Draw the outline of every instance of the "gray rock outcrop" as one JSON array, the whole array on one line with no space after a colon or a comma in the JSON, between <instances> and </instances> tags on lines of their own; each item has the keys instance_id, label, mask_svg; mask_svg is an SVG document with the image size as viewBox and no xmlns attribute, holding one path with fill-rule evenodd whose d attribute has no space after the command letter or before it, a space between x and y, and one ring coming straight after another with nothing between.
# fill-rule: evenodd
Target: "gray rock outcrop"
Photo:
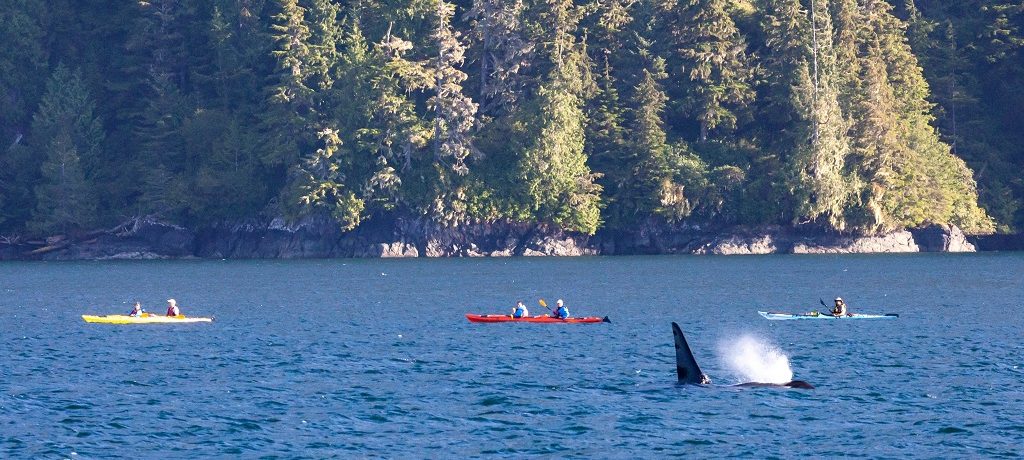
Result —
<instances>
[{"instance_id":1,"label":"gray rock outcrop","mask_svg":"<svg viewBox=\"0 0 1024 460\"><path fill-rule=\"evenodd\" d=\"M890 233L885 235L857 237L828 236L811 240L796 242L793 246L792 252L796 254L827 254L850 253L899 253L918 252L919 248L915 242L911 232L904 230Z\"/></svg>"},{"instance_id":2,"label":"gray rock outcrop","mask_svg":"<svg viewBox=\"0 0 1024 460\"><path fill-rule=\"evenodd\" d=\"M911 230L915 241L922 252L975 252L976 248L972 243L968 242L967 238L963 232L955 225L934 224L924 227Z\"/></svg>"}]
</instances>

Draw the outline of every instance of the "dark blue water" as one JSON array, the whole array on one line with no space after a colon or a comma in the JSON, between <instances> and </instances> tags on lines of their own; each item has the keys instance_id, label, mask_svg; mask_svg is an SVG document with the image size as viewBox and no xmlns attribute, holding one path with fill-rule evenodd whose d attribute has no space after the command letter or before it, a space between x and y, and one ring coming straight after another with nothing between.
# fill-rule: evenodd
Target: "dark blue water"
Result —
<instances>
[{"instance_id":1,"label":"dark blue water","mask_svg":"<svg viewBox=\"0 0 1024 460\"><path fill-rule=\"evenodd\" d=\"M1021 342L1024 254L966 255L701 257L427 260L101 262L0 264L0 458L388 457L561 456L628 458L682 455L758 457L847 456L902 458L1017 457L1024 444L1024 346ZM731 343L746 335L774 345L786 353L795 376L817 385L816 391L728 388L744 378L722 363ZM576 315L609 315L614 323L577 325L469 324L464 313L505 311L521 298L537 313L540 299L565 298ZM159 312L168 296L178 299L186 314L217 316L213 324L122 326L83 323L82 313L127 313L134 298ZM806 310L840 293L854 311L900 313L899 320L770 322L757 315L757 309ZM717 385L709 388L676 386L670 321L681 323L698 360Z\"/></svg>"}]
</instances>

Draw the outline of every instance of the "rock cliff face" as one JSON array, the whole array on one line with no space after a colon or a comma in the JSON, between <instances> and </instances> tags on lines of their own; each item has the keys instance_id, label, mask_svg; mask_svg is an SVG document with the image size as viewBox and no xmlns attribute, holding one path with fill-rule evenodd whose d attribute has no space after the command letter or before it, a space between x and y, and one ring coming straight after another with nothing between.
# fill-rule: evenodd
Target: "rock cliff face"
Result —
<instances>
[{"instance_id":1,"label":"rock cliff face","mask_svg":"<svg viewBox=\"0 0 1024 460\"><path fill-rule=\"evenodd\" d=\"M976 250L958 228L938 225L880 236L864 237L801 233L785 227L734 228L709 230L694 226L664 227L646 226L629 233L599 233L592 237L541 225L504 221L446 227L420 219L373 219L351 232L342 232L337 225L325 218L308 218L291 224L279 218L270 220L251 219L194 230L146 219L137 220L109 231L99 232L72 240L61 238L29 242L12 241L0 242L0 259L32 259L55 260L82 259L229 258L338 258L565 256L631 254L730 254L813 253L887 253L929 251L959 252Z\"/></svg>"},{"instance_id":2,"label":"rock cliff face","mask_svg":"<svg viewBox=\"0 0 1024 460\"><path fill-rule=\"evenodd\" d=\"M647 236L629 240L628 236L618 235L615 240L631 241L629 244L605 244L602 253L674 253L742 255L785 253L808 254L837 253L892 253L917 252L921 250L911 231L899 231L879 236L856 237L821 233L812 234L797 232L792 229L776 226L767 226L756 228L737 228L714 231L706 231L698 228L680 229L670 232L659 231L649 232Z\"/></svg>"},{"instance_id":3,"label":"rock cliff face","mask_svg":"<svg viewBox=\"0 0 1024 460\"><path fill-rule=\"evenodd\" d=\"M975 252L976 248L972 243L968 242L967 238L963 232L956 226L943 225L932 225L925 227L912 230L913 236L918 243L922 252Z\"/></svg>"},{"instance_id":4,"label":"rock cliff face","mask_svg":"<svg viewBox=\"0 0 1024 460\"><path fill-rule=\"evenodd\" d=\"M793 253L802 254L860 253L897 253L916 252L920 250L913 237L911 232L903 230L880 236L862 237L831 237L821 238L810 241L804 241L796 243L793 248Z\"/></svg>"}]
</instances>

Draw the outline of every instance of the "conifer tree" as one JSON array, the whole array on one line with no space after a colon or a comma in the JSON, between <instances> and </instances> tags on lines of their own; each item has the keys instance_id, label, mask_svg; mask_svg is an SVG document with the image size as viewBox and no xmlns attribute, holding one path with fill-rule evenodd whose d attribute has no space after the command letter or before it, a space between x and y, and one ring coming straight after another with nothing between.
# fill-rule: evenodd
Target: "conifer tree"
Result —
<instances>
[{"instance_id":1,"label":"conifer tree","mask_svg":"<svg viewBox=\"0 0 1024 460\"><path fill-rule=\"evenodd\" d=\"M805 10L798 0L769 0L764 25L770 57L766 63L775 108L792 126L779 148L790 151L787 162L792 175L786 180L795 199L791 210L794 221L825 219L823 224L840 231L846 229L845 212L853 199L857 186L846 172L846 162L850 151L846 120L839 105L836 58L832 44L834 31L827 1L817 0L811 2L812 9Z\"/></svg>"},{"instance_id":2,"label":"conifer tree","mask_svg":"<svg viewBox=\"0 0 1024 460\"><path fill-rule=\"evenodd\" d=\"M340 10L339 6L331 0L311 0L306 20L309 30L309 44L307 48L309 65L310 81L308 85L311 91L322 93L333 86L335 74L335 68L339 59L338 44L342 31L338 18ZM314 103L323 104L323 96L319 96Z\"/></svg>"},{"instance_id":3,"label":"conifer tree","mask_svg":"<svg viewBox=\"0 0 1024 460\"><path fill-rule=\"evenodd\" d=\"M546 80L539 89L530 125L535 127L532 143L522 155L519 172L527 190L527 202L539 220L556 224L560 227L592 234L597 230L600 216L599 203L600 187L594 183L595 177L587 166L584 151L584 131L583 94L587 86L587 58L580 44L576 43L573 33L578 22L578 12L569 0L549 0L545 18L550 26L546 50L548 74Z\"/></svg>"},{"instance_id":4,"label":"conifer tree","mask_svg":"<svg viewBox=\"0 0 1024 460\"><path fill-rule=\"evenodd\" d=\"M465 175L468 171L466 161L473 150L470 134L474 124L477 105L462 93L462 83L467 79L467 75L459 69L464 61L465 49L452 27L451 22L454 12L454 6L442 0L433 0L436 4L437 22L432 38L437 48L437 54L431 65L434 75L433 96L429 99L428 104L434 112L434 150L435 162L450 163L445 165L459 175Z\"/></svg>"},{"instance_id":5,"label":"conifer tree","mask_svg":"<svg viewBox=\"0 0 1024 460\"><path fill-rule=\"evenodd\" d=\"M132 73L133 91L141 92L129 115L133 129L132 138L136 152L131 165L138 188L137 212L149 214L153 213L175 218L188 207L191 179L196 171L197 162L186 150L183 128L194 108L188 83L191 73L189 66L190 57L186 50L186 27L190 22L189 12L185 5L175 0L147 0L138 3L138 19L131 33L128 45L133 56L133 65L139 67Z\"/></svg>"},{"instance_id":6,"label":"conifer tree","mask_svg":"<svg viewBox=\"0 0 1024 460\"><path fill-rule=\"evenodd\" d=\"M436 49L436 55L427 65L432 68L434 79L427 105L433 112L433 154L437 178L433 188L434 199L430 207L432 216L436 219L447 222L465 221L467 209L462 177L469 173L467 162L475 150L471 137L478 105L463 93L462 83L469 77L460 68L464 62L465 48L453 27L454 5L441 0L432 0L435 4L435 25L431 38Z\"/></svg>"},{"instance_id":7,"label":"conifer tree","mask_svg":"<svg viewBox=\"0 0 1024 460\"><path fill-rule=\"evenodd\" d=\"M299 201L308 208L325 207L343 230L351 230L360 224L365 204L346 183L346 178L339 159L335 158L339 151L342 142L335 130L327 128L317 134L323 144L313 155L305 159L300 171L303 176L300 187L301 193Z\"/></svg>"},{"instance_id":8,"label":"conifer tree","mask_svg":"<svg viewBox=\"0 0 1024 460\"><path fill-rule=\"evenodd\" d=\"M839 92L840 104L844 113L848 116L854 111L855 100L862 92L860 76L862 61L862 50L863 19L860 14L857 0L832 0L830 6L835 30L833 44L835 50L836 70L836 85Z\"/></svg>"},{"instance_id":9,"label":"conifer tree","mask_svg":"<svg viewBox=\"0 0 1024 460\"><path fill-rule=\"evenodd\" d=\"M681 0L672 13L676 22L673 26L674 45L681 61L681 79L688 80L683 86L686 92L687 111L700 125L700 141L706 141L711 133L719 127L734 128L736 121L736 111L744 108L754 96L750 83L753 75L745 53L746 43L727 10L729 2L725 0Z\"/></svg>"},{"instance_id":10,"label":"conifer tree","mask_svg":"<svg viewBox=\"0 0 1024 460\"><path fill-rule=\"evenodd\" d=\"M526 6L524 0L474 0L472 7L467 14L473 25L473 34L476 45L472 58L478 68L477 73L478 101L480 105L480 113L484 120L513 112L517 107L523 87L523 74L532 60L535 45L526 39L524 30L523 17Z\"/></svg>"},{"instance_id":11,"label":"conifer tree","mask_svg":"<svg viewBox=\"0 0 1024 460\"><path fill-rule=\"evenodd\" d=\"M659 213L671 221L679 220L689 215L690 209L683 193L683 187L673 182L673 163L664 127L663 116L668 98L659 82L667 77L664 59L647 57L651 61L648 68L643 69L640 84L634 89L633 116L633 124L631 132L631 147L639 158L633 170L636 196L632 204L634 212L642 216Z\"/></svg>"},{"instance_id":12,"label":"conifer tree","mask_svg":"<svg viewBox=\"0 0 1024 460\"><path fill-rule=\"evenodd\" d=\"M371 168L376 163L374 139L364 139L352 133L362 133L371 120L372 114L369 108L373 97L369 80L370 52L356 18L350 16L345 23L338 25L338 58L332 67L334 83L327 91L322 91L328 113L322 114L323 118L337 127L322 128L317 134L320 144L316 150L302 159L292 172L289 190L285 196L286 210L294 215L326 210L343 230L351 230L362 222L368 198L372 200L376 191L368 184ZM394 175L394 168L388 168L389 173Z\"/></svg>"},{"instance_id":13,"label":"conifer tree","mask_svg":"<svg viewBox=\"0 0 1024 460\"><path fill-rule=\"evenodd\" d=\"M976 186L970 171L962 160L953 156L948 145L941 142L932 126L931 103L927 100L929 89L917 61L910 48L903 23L892 14L892 6L881 0L865 0L862 7L866 24L865 38L872 52L868 56L867 61L879 61L875 66L885 66L888 84L891 88L893 101L892 118L900 137L900 143L890 149L879 151L880 162L895 165L899 178L885 191L890 198L885 207L889 219L894 220L890 227L919 225L928 222L952 222L971 232L990 232L993 224L984 211L977 206Z\"/></svg>"},{"instance_id":14,"label":"conifer tree","mask_svg":"<svg viewBox=\"0 0 1024 460\"><path fill-rule=\"evenodd\" d=\"M274 16L275 23L271 26L277 46L272 53L278 59L278 81L272 89L271 100L278 103L291 106L300 116L309 109L309 98L313 90L309 88L306 81L312 71L308 66L311 52L309 42L311 35L309 27L305 18L306 9L299 5L298 0L280 0L280 12Z\"/></svg>"},{"instance_id":15,"label":"conifer tree","mask_svg":"<svg viewBox=\"0 0 1024 460\"><path fill-rule=\"evenodd\" d=\"M387 114L388 106L380 106L379 91L394 82L378 74L388 58L379 46L372 50L366 40L356 18L349 16L344 29L340 62L339 80L335 90L337 112L334 118L339 124L341 137L350 132L355 157L343 162L343 170L351 187L359 190L364 200L375 205L372 210L391 209L397 200L398 189L401 183L396 167L396 155L390 147L396 138L389 134L391 130L381 130L377 117Z\"/></svg>"},{"instance_id":16,"label":"conifer tree","mask_svg":"<svg viewBox=\"0 0 1024 460\"><path fill-rule=\"evenodd\" d=\"M271 27L275 44L272 54L276 59L277 65L262 122L268 135L264 158L265 162L272 165L285 166L293 164L303 150L310 146L315 127L309 123L315 123L313 96L315 91L308 86L312 74L319 70L311 62L310 28L306 19L306 9L299 5L298 0L279 0L279 12L273 16L274 22Z\"/></svg>"},{"instance_id":17,"label":"conifer tree","mask_svg":"<svg viewBox=\"0 0 1024 460\"><path fill-rule=\"evenodd\" d=\"M623 105L608 63L608 57L604 55L604 66L598 77L597 91L589 107L585 146L585 151L590 167L601 176L597 181L604 191L605 205L601 218L610 228L624 228L630 223L633 212L631 205L628 201L628 183L633 177L632 169L623 166L635 163L635 155L627 145Z\"/></svg>"},{"instance_id":18,"label":"conifer tree","mask_svg":"<svg viewBox=\"0 0 1024 460\"><path fill-rule=\"evenodd\" d=\"M47 54L44 46L45 34L43 23L47 9L44 2L37 0L21 0L4 6L0 12L0 43L4 44L0 53L0 125L0 148L5 148L23 141L27 133L32 111L43 91L43 80L38 76L45 73Z\"/></svg>"},{"instance_id":19,"label":"conifer tree","mask_svg":"<svg viewBox=\"0 0 1024 460\"><path fill-rule=\"evenodd\" d=\"M35 190L37 205L28 228L40 235L57 232L65 233L73 229L88 228L95 220L96 205L81 167L78 153L69 133L61 130L43 149L48 155L42 166L42 182Z\"/></svg>"},{"instance_id":20,"label":"conifer tree","mask_svg":"<svg viewBox=\"0 0 1024 460\"><path fill-rule=\"evenodd\" d=\"M845 214L859 185L853 182L854 178L848 174L846 161L850 151L850 141L847 136L848 122L839 105L838 69L833 38L834 34L827 0L811 0L812 57L812 78L798 91L802 91L804 118L807 122L810 143L806 158L797 159L805 178L805 186L810 192L809 201L802 210L802 214L813 220L823 216L832 228L842 231L846 229Z\"/></svg>"},{"instance_id":21,"label":"conifer tree","mask_svg":"<svg viewBox=\"0 0 1024 460\"><path fill-rule=\"evenodd\" d=\"M29 228L40 234L63 232L88 227L96 222L97 198L89 182L89 173L99 161L102 154L103 131L101 123L94 113L95 105L78 72L73 72L62 66L58 66L47 84L47 90L33 119L33 144L38 154L45 159L42 165L42 182L34 189L37 201Z\"/></svg>"},{"instance_id":22,"label":"conifer tree","mask_svg":"<svg viewBox=\"0 0 1024 460\"><path fill-rule=\"evenodd\" d=\"M0 68L0 197L0 229L4 229L3 220L15 228L24 225L35 205L31 185L38 181L39 169L42 159L25 145L32 134L30 128L33 112L45 89L45 79L38 77L47 73L48 52L45 46L47 10L45 2L37 0L21 0L16 2L8 2L0 11Z\"/></svg>"},{"instance_id":23,"label":"conifer tree","mask_svg":"<svg viewBox=\"0 0 1024 460\"><path fill-rule=\"evenodd\" d=\"M854 213L853 223L868 233L891 231L898 227L900 219L896 218L907 196L901 192L914 178L905 173L910 165L910 152L906 150L900 135L895 107L896 103L879 43L875 41L869 45L868 54L862 66L862 72L858 77L863 83L864 92L855 109L856 122L852 129L855 141L855 149L866 185L861 198L864 208L862 213Z\"/></svg>"}]
</instances>

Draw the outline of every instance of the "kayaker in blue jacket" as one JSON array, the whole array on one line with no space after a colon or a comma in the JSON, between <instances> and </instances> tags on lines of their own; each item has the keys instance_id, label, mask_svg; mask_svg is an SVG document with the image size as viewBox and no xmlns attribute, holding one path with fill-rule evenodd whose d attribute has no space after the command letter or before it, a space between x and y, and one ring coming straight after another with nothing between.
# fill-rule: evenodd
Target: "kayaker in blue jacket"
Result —
<instances>
[{"instance_id":1,"label":"kayaker in blue jacket","mask_svg":"<svg viewBox=\"0 0 1024 460\"><path fill-rule=\"evenodd\" d=\"M515 318L522 318L529 317L529 313L523 301L518 301L516 306L513 308L512 317Z\"/></svg>"},{"instance_id":2,"label":"kayaker in blue jacket","mask_svg":"<svg viewBox=\"0 0 1024 460\"><path fill-rule=\"evenodd\" d=\"M558 299L556 303L557 307L554 312L552 316L557 318L564 319L568 318L570 315L568 307L565 306L562 299Z\"/></svg>"},{"instance_id":3,"label":"kayaker in blue jacket","mask_svg":"<svg viewBox=\"0 0 1024 460\"><path fill-rule=\"evenodd\" d=\"M135 317L142 316L145 312L145 310L141 307L141 303L140 302L136 302L132 310L129 314L128 316Z\"/></svg>"}]
</instances>

